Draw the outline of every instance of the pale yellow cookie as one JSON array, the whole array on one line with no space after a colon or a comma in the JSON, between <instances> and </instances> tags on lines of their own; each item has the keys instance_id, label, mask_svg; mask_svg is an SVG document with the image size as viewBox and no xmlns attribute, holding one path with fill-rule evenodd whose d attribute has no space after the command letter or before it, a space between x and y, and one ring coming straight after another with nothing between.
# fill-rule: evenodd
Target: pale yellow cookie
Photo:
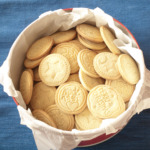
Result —
<instances>
[{"instance_id":1,"label":"pale yellow cookie","mask_svg":"<svg viewBox=\"0 0 150 150\"><path fill-rule=\"evenodd\" d=\"M50 115L56 124L58 129L67 130L72 130L74 126L74 119L73 115L63 113L56 105L50 105L52 106L48 106L45 110L46 111L48 115Z\"/></svg>"},{"instance_id":2,"label":"pale yellow cookie","mask_svg":"<svg viewBox=\"0 0 150 150\"><path fill-rule=\"evenodd\" d=\"M44 122L49 125L53 127L57 128L57 127L54 121L51 116L48 115L45 111L38 109L36 111L35 109L32 113L33 116L37 119Z\"/></svg>"},{"instance_id":3,"label":"pale yellow cookie","mask_svg":"<svg viewBox=\"0 0 150 150\"><path fill-rule=\"evenodd\" d=\"M76 36L76 31L73 29L72 29L65 31L57 32L51 35L51 36L54 40L54 44L59 44L65 42L67 42L75 38Z\"/></svg>"},{"instance_id":4,"label":"pale yellow cookie","mask_svg":"<svg viewBox=\"0 0 150 150\"><path fill-rule=\"evenodd\" d=\"M99 128L102 122L102 119L101 119L94 117L88 109L89 108L85 108L84 111L83 111L79 114L75 115L75 119L77 127L78 128L81 130L87 130L92 129Z\"/></svg>"},{"instance_id":5,"label":"pale yellow cookie","mask_svg":"<svg viewBox=\"0 0 150 150\"><path fill-rule=\"evenodd\" d=\"M96 53L90 50L86 49L83 50L78 53L78 58L77 56L78 63L83 72L90 76L94 78L99 78L99 76L96 72L93 65L93 60L96 55Z\"/></svg>"},{"instance_id":6,"label":"pale yellow cookie","mask_svg":"<svg viewBox=\"0 0 150 150\"><path fill-rule=\"evenodd\" d=\"M51 54L47 56L42 60L42 61L39 66L39 75L42 81L43 82L47 85L52 86L57 86L65 82L69 78L70 72L70 65L68 60L67 59L67 58L60 54Z\"/></svg>"},{"instance_id":7,"label":"pale yellow cookie","mask_svg":"<svg viewBox=\"0 0 150 150\"><path fill-rule=\"evenodd\" d=\"M122 97L124 101L125 102L129 101L134 91L135 87L135 85L132 85L128 83L124 80L121 78L114 80L106 80L105 84L108 85L112 86L112 87L118 91Z\"/></svg>"},{"instance_id":8,"label":"pale yellow cookie","mask_svg":"<svg viewBox=\"0 0 150 150\"><path fill-rule=\"evenodd\" d=\"M34 77L34 81L41 81L39 74L39 70L38 72L39 67L35 67L37 68L34 68L33 73Z\"/></svg>"},{"instance_id":9,"label":"pale yellow cookie","mask_svg":"<svg viewBox=\"0 0 150 150\"><path fill-rule=\"evenodd\" d=\"M85 89L89 91L93 88L98 85L103 84L105 83L104 79L100 78L102 77L97 78L93 78L84 73L80 68L79 73L79 78L81 83L84 87Z\"/></svg>"},{"instance_id":10,"label":"pale yellow cookie","mask_svg":"<svg viewBox=\"0 0 150 150\"><path fill-rule=\"evenodd\" d=\"M35 60L40 58L47 54L51 49L51 46L52 48L54 42L52 37L48 36L41 38L33 43L30 48L29 48L27 52L26 57L31 60Z\"/></svg>"},{"instance_id":11,"label":"pale yellow cookie","mask_svg":"<svg viewBox=\"0 0 150 150\"><path fill-rule=\"evenodd\" d=\"M75 81L80 83L80 81L78 73L74 73L76 74L71 74L68 79L67 82L70 81Z\"/></svg>"},{"instance_id":12,"label":"pale yellow cookie","mask_svg":"<svg viewBox=\"0 0 150 150\"><path fill-rule=\"evenodd\" d=\"M36 109L40 109L44 110L45 109L50 105L56 104L55 103L55 97L56 89L55 87L51 87L46 85L42 82L40 82L34 85L32 97L30 103L31 108L35 110Z\"/></svg>"},{"instance_id":13,"label":"pale yellow cookie","mask_svg":"<svg viewBox=\"0 0 150 150\"><path fill-rule=\"evenodd\" d=\"M104 42L96 43L88 40L84 38L78 34L78 38L81 43L88 48L94 50L100 50L105 48L106 46L106 44Z\"/></svg>"},{"instance_id":14,"label":"pale yellow cookie","mask_svg":"<svg viewBox=\"0 0 150 150\"><path fill-rule=\"evenodd\" d=\"M89 40L97 43L98 41L98 43L103 41L103 40L101 36L100 32L98 28L92 25L86 24L80 24L76 26L76 29L79 34L86 39L88 39Z\"/></svg>"},{"instance_id":15,"label":"pale yellow cookie","mask_svg":"<svg viewBox=\"0 0 150 150\"><path fill-rule=\"evenodd\" d=\"M95 57L93 62L95 70L99 76L101 76L103 78L113 80L117 79L121 76L117 68L116 69L116 65L118 58L118 56L112 53L106 52L102 52L104 53L100 53L95 56L97 57Z\"/></svg>"},{"instance_id":16,"label":"pale yellow cookie","mask_svg":"<svg viewBox=\"0 0 150 150\"><path fill-rule=\"evenodd\" d=\"M68 82L67 82L59 86L56 92L55 100L56 104L60 110L61 110L65 113L70 114L77 114L81 112L85 109L87 100L87 92L80 83L72 81Z\"/></svg>"},{"instance_id":17,"label":"pale yellow cookie","mask_svg":"<svg viewBox=\"0 0 150 150\"><path fill-rule=\"evenodd\" d=\"M79 42L80 41L76 39L69 42L72 43L76 45L78 47L79 47L80 50L86 49L86 47L82 44Z\"/></svg>"},{"instance_id":18,"label":"pale yellow cookie","mask_svg":"<svg viewBox=\"0 0 150 150\"><path fill-rule=\"evenodd\" d=\"M114 118L118 116L125 111L125 105L124 101L120 95L113 87L106 85L99 85L95 87L89 92L87 99L87 104L90 111L94 116L100 118L105 119L110 118Z\"/></svg>"},{"instance_id":19,"label":"pale yellow cookie","mask_svg":"<svg viewBox=\"0 0 150 150\"><path fill-rule=\"evenodd\" d=\"M77 57L79 50L80 52L79 46L78 48L75 44L68 42L64 43L62 43L57 45L57 46L52 49L51 54L58 53L56 54L60 54L66 57L68 60L70 64L71 72L71 74L74 73L78 72L79 68L77 61Z\"/></svg>"},{"instance_id":20,"label":"pale yellow cookie","mask_svg":"<svg viewBox=\"0 0 150 150\"><path fill-rule=\"evenodd\" d=\"M43 56L43 57L36 60L30 60L26 58L24 61L24 66L27 68L33 69L33 68L37 67L45 56Z\"/></svg>"},{"instance_id":21,"label":"pale yellow cookie","mask_svg":"<svg viewBox=\"0 0 150 150\"><path fill-rule=\"evenodd\" d=\"M117 54L121 54L121 52L116 46L113 42L116 38L115 37L113 33L112 33L110 29L104 26L101 26L100 28L100 32L103 39L105 43L112 53Z\"/></svg>"},{"instance_id":22,"label":"pale yellow cookie","mask_svg":"<svg viewBox=\"0 0 150 150\"><path fill-rule=\"evenodd\" d=\"M105 48L101 50L92 50L97 53L107 52L111 52L108 48L107 46L106 48Z\"/></svg>"},{"instance_id":23,"label":"pale yellow cookie","mask_svg":"<svg viewBox=\"0 0 150 150\"><path fill-rule=\"evenodd\" d=\"M28 71L23 71L23 72L20 79L20 91L22 95L23 99L24 100L26 104L30 104L29 103L31 99L33 88L33 78L30 72Z\"/></svg>"},{"instance_id":24,"label":"pale yellow cookie","mask_svg":"<svg viewBox=\"0 0 150 150\"><path fill-rule=\"evenodd\" d=\"M127 82L131 84L136 84L140 79L140 73L137 65L133 58L126 54L123 54L119 56L117 63L118 69L123 79Z\"/></svg>"}]
</instances>

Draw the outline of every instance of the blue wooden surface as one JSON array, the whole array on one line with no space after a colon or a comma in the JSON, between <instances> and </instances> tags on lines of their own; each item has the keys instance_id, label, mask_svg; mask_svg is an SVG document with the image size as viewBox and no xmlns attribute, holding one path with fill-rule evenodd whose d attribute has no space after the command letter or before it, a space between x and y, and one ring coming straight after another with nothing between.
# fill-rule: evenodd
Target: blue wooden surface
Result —
<instances>
[{"instance_id":1,"label":"blue wooden surface","mask_svg":"<svg viewBox=\"0 0 150 150\"><path fill-rule=\"evenodd\" d=\"M44 12L51 10L55 10L61 8L84 7L91 8L100 7L107 13L111 15L118 20L124 24L133 34L137 40L144 54L146 66L150 69L150 16L150 0L125 0L127 1L119 0L67 0L50 0L52 1L44 0L0 0L0 66L6 58L8 54L10 48L16 38L23 29L29 24L33 21L38 18L38 16ZM12 98L7 96L3 91L1 84L0 87L0 150L36 150L36 146L31 132L27 127L20 125L20 121L16 106ZM125 128L117 135L111 139L103 143L98 145L85 148L76 148L75 150L150 150L150 110L145 110L140 114L133 117Z\"/></svg>"}]
</instances>

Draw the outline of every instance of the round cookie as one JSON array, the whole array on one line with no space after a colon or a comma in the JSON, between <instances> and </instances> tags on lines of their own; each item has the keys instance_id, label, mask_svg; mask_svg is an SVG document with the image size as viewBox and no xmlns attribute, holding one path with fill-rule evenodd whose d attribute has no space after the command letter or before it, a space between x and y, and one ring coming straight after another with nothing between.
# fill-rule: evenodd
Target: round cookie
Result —
<instances>
[{"instance_id":1,"label":"round cookie","mask_svg":"<svg viewBox=\"0 0 150 150\"><path fill-rule=\"evenodd\" d=\"M50 115L56 124L58 129L66 130L70 130L69 131L73 129L74 125L74 119L73 115L66 114L61 111L56 105L50 105L52 106L48 106L45 110L46 111L48 115Z\"/></svg>"},{"instance_id":2,"label":"round cookie","mask_svg":"<svg viewBox=\"0 0 150 150\"><path fill-rule=\"evenodd\" d=\"M112 87L118 91L122 97L124 101L125 102L129 101L134 91L135 87L135 85L132 85L128 83L124 80L121 78L114 80L106 80L105 84L108 85L112 86Z\"/></svg>"},{"instance_id":3,"label":"round cookie","mask_svg":"<svg viewBox=\"0 0 150 150\"><path fill-rule=\"evenodd\" d=\"M100 50L105 48L106 46L106 44L104 42L96 43L88 40L84 38L78 34L78 38L81 43L88 48L94 50Z\"/></svg>"},{"instance_id":4,"label":"round cookie","mask_svg":"<svg viewBox=\"0 0 150 150\"><path fill-rule=\"evenodd\" d=\"M120 73L123 79L127 82L131 84L136 84L140 79L140 73L137 65L133 58L132 59L129 55L125 54L121 54L123 55L120 55L117 62L117 66Z\"/></svg>"},{"instance_id":5,"label":"round cookie","mask_svg":"<svg viewBox=\"0 0 150 150\"><path fill-rule=\"evenodd\" d=\"M77 114L81 112L85 109L87 100L87 92L80 83L72 81L68 82L67 82L59 86L56 92L55 101L55 102L59 109L63 111L64 113L71 114Z\"/></svg>"},{"instance_id":6,"label":"round cookie","mask_svg":"<svg viewBox=\"0 0 150 150\"><path fill-rule=\"evenodd\" d=\"M101 37L99 29L97 27L87 24L80 24L76 26L76 29L78 33L79 34L86 39L91 41L94 42L98 43L103 41L102 37Z\"/></svg>"},{"instance_id":7,"label":"round cookie","mask_svg":"<svg viewBox=\"0 0 150 150\"><path fill-rule=\"evenodd\" d=\"M86 47L82 44L79 42L80 41L76 39L69 42L72 43L76 45L80 50L86 49Z\"/></svg>"},{"instance_id":8,"label":"round cookie","mask_svg":"<svg viewBox=\"0 0 150 150\"><path fill-rule=\"evenodd\" d=\"M67 42L75 38L76 36L76 31L72 29L69 29L71 30L57 32L51 35L52 39L53 37L54 43L55 44L61 44L59 43Z\"/></svg>"},{"instance_id":9,"label":"round cookie","mask_svg":"<svg viewBox=\"0 0 150 150\"><path fill-rule=\"evenodd\" d=\"M95 56L97 57L95 57L93 62L95 70L99 76L101 76L103 78L113 80L118 79L120 76L120 74L116 66L117 60L118 60L118 56L112 53L106 52L102 52L104 53L100 53Z\"/></svg>"},{"instance_id":10,"label":"round cookie","mask_svg":"<svg viewBox=\"0 0 150 150\"><path fill-rule=\"evenodd\" d=\"M78 63L83 72L90 76L91 77L95 78L99 78L99 76L96 72L93 65L93 60L96 55L96 53L90 50L86 49L83 50L78 53L78 58L77 56Z\"/></svg>"},{"instance_id":11,"label":"round cookie","mask_svg":"<svg viewBox=\"0 0 150 150\"><path fill-rule=\"evenodd\" d=\"M34 81L41 81L39 74L39 70L38 72L39 67L35 67L37 68L34 68L33 73L34 77Z\"/></svg>"},{"instance_id":12,"label":"round cookie","mask_svg":"<svg viewBox=\"0 0 150 150\"><path fill-rule=\"evenodd\" d=\"M44 122L49 125L53 127L57 128L57 127L54 121L51 117L51 116L48 115L45 111L38 109L36 111L35 109L32 113L33 116L37 119Z\"/></svg>"},{"instance_id":13,"label":"round cookie","mask_svg":"<svg viewBox=\"0 0 150 150\"><path fill-rule=\"evenodd\" d=\"M33 70L31 69L26 69L23 71L27 71L30 72L30 73L32 77L32 81L34 79Z\"/></svg>"},{"instance_id":14,"label":"round cookie","mask_svg":"<svg viewBox=\"0 0 150 150\"><path fill-rule=\"evenodd\" d=\"M124 101L120 95L115 89L110 86L106 85L99 85L95 87L89 92L87 99L87 104L90 111L94 116L100 118L105 119L110 118L114 118L118 116L125 111L125 105Z\"/></svg>"},{"instance_id":15,"label":"round cookie","mask_svg":"<svg viewBox=\"0 0 150 150\"><path fill-rule=\"evenodd\" d=\"M30 60L26 58L24 61L24 65L27 69L28 68L32 69L38 66L44 57L40 58L36 60Z\"/></svg>"},{"instance_id":16,"label":"round cookie","mask_svg":"<svg viewBox=\"0 0 150 150\"><path fill-rule=\"evenodd\" d=\"M79 130L87 130L92 129L99 128L102 122L102 119L96 118L94 117L88 109L89 108L85 108L84 111L79 114L75 115L75 119L76 125Z\"/></svg>"},{"instance_id":17,"label":"round cookie","mask_svg":"<svg viewBox=\"0 0 150 150\"><path fill-rule=\"evenodd\" d=\"M42 61L39 66L39 75L43 83L44 82L46 85L51 86L57 86L65 82L68 78L70 74L70 65L68 60L67 59L67 58L60 54L51 54L47 56L42 60Z\"/></svg>"},{"instance_id":18,"label":"round cookie","mask_svg":"<svg viewBox=\"0 0 150 150\"><path fill-rule=\"evenodd\" d=\"M106 48L105 48L101 50L93 50L94 52L99 53L106 52L110 52L111 54L111 52L108 48L107 46Z\"/></svg>"},{"instance_id":19,"label":"round cookie","mask_svg":"<svg viewBox=\"0 0 150 150\"><path fill-rule=\"evenodd\" d=\"M57 46L52 49L51 54L58 53L56 54L60 54L66 57L68 60L70 64L71 72L71 74L74 73L78 72L79 68L77 61L77 57L79 50L80 52L79 46L78 48L75 44L68 42L64 43L62 43L57 45Z\"/></svg>"},{"instance_id":20,"label":"round cookie","mask_svg":"<svg viewBox=\"0 0 150 150\"><path fill-rule=\"evenodd\" d=\"M23 72L20 79L20 91L22 95L23 99L27 105L28 105L30 101L32 96L33 86L33 78L30 72L25 70L24 72L23 70Z\"/></svg>"},{"instance_id":21,"label":"round cookie","mask_svg":"<svg viewBox=\"0 0 150 150\"><path fill-rule=\"evenodd\" d=\"M106 28L108 27L102 26L100 28L100 32L103 39L105 43L112 53L117 54L117 55L121 54L121 52L116 46L113 42L116 38L115 37L111 31L109 30L111 29Z\"/></svg>"},{"instance_id":22,"label":"round cookie","mask_svg":"<svg viewBox=\"0 0 150 150\"><path fill-rule=\"evenodd\" d=\"M79 77L80 81L86 90L90 91L91 89L98 85L103 84L104 84L104 79L100 78L102 77L97 78L93 78L87 75L80 69L79 72Z\"/></svg>"},{"instance_id":23,"label":"round cookie","mask_svg":"<svg viewBox=\"0 0 150 150\"><path fill-rule=\"evenodd\" d=\"M47 54L50 50L53 45L54 42L52 37L48 36L44 36L46 37L41 38L33 43L29 49L28 50L26 55L27 59L31 60L35 60L40 58Z\"/></svg>"},{"instance_id":24,"label":"round cookie","mask_svg":"<svg viewBox=\"0 0 150 150\"><path fill-rule=\"evenodd\" d=\"M75 81L80 83L80 81L78 73L74 73L76 74L71 74L68 79L67 82L70 81Z\"/></svg>"},{"instance_id":25,"label":"round cookie","mask_svg":"<svg viewBox=\"0 0 150 150\"><path fill-rule=\"evenodd\" d=\"M33 110L37 109L41 109L43 110L47 108L47 106L55 104L55 97L56 89L55 87L51 87L46 85L42 82L38 82L40 83L35 84L33 90L32 99L31 97L30 105Z\"/></svg>"}]
</instances>

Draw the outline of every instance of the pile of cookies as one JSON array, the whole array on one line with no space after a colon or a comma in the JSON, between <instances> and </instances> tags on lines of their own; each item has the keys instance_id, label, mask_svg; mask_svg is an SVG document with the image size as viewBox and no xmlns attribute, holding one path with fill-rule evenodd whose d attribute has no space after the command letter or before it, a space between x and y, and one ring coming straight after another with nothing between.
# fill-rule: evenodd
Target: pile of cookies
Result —
<instances>
[{"instance_id":1,"label":"pile of cookies","mask_svg":"<svg viewBox=\"0 0 150 150\"><path fill-rule=\"evenodd\" d=\"M76 28L61 32L54 33L53 35L43 37L34 42L28 49L24 62L25 68L20 79L20 91L27 107L31 109L32 113L35 118L44 122L53 127L64 130L71 130L75 128L79 130L87 130L97 128L101 125L103 119L114 118L118 116L126 110L125 105L130 99L134 91L136 85L140 78L139 68L133 58L127 54L123 54L115 45L113 42L116 38L111 29L105 26L98 28L92 25L86 24L78 24Z\"/></svg>"}]
</instances>

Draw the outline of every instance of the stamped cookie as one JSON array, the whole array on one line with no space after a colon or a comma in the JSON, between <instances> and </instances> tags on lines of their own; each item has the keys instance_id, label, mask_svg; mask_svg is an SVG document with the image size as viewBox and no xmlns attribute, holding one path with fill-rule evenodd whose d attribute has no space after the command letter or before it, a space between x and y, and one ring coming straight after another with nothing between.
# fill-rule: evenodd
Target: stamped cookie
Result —
<instances>
[{"instance_id":1,"label":"stamped cookie","mask_svg":"<svg viewBox=\"0 0 150 150\"><path fill-rule=\"evenodd\" d=\"M98 43L103 41L103 37L102 39L99 29L97 27L87 24L80 24L76 26L76 29L79 34L86 39L94 42Z\"/></svg>"},{"instance_id":2,"label":"stamped cookie","mask_svg":"<svg viewBox=\"0 0 150 150\"><path fill-rule=\"evenodd\" d=\"M88 48L94 50L100 50L105 48L106 46L106 44L104 42L96 43L88 40L84 38L78 34L78 38L81 43Z\"/></svg>"},{"instance_id":3,"label":"stamped cookie","mask_svg":"<svg viewBox=\"0 0 150 150\"><path fill-rule=\"evenodd\" d=\"M99 78L99 76L96 72L93 65L93 60L96 55L96 53L90 50L86 49L83 50L78 53L78 58L77 56L78 63L83 72L90 76L94 78Z\"/></svg>"},{"instance_id":4,"label":"stamped cookie","mask_svg":"<svg viewBox=\"0 0 150 150\"><path fill-rule=\"evenodd\" d=\"M22 95L23 99L27 105L28 105L30 101L32 96L33 86L33 78L30 72L26 70L22 73L20 80L20 91Z\"/></svg>"},{"instance_id":5,"label":"stamped cookie","mask_svg":"<svg viewBox=\"0 0 150 150\"><path fill-rule=\"evenodd\" d=\"M30 105L33 110L37 109L41 109L43 110L47 108L47 106L55 104L55 97L56 89L55 87L51 87L46 85L42 82L38 82L40 83L35 84L33 90L32 99L31 97Z\"/></svg>"},{"instance_id":6,"label":"stamped cookie","mask_svg":"<svg viewBox=\"0 0 150 150\"><path fill-rule=\"evenodd\" d=\"M35 60L40 58L47 54L50 50L53 45L54 42L52 37L48 36L41 38L33 43L29 49L28 50L26 56L29 60Z\"/></svg>"},{"instance_id":7,"label":"stamped cookie","mask_svg":"<svg viewBox=\"0 0 150 150\"><path fill-rule=\"evenodd\" d=\"M51 117L51 116L48 115L45 111L38 109L36 111L35 109L32 113L33 116L37 119L44 122L49 125L53 127L57 128L57 127L54 121Z\"/></svg>"},{"instance_id":8,"label":"stamped cookie","mask_svg":"<svg viewBox=\"0 0 150 150\"><path fill-rule=\"evenodd\" d=\"M80 83L72 81L68 82L67 82L59 86L56 92L55 100L56 104L60 110L61 110L65 113L70 114L77 114L81 112L85 109L87 100L87 92Z\"/></svg>"},{"instance_id":9,"label":"stamped cookie","mask_svg":"<svg viewBox=\"0 0 150 150\"><path fill-rule=\"evenodd\" d=\"M67 59L67 58L60 54L51 54L47 56L42 60L42 61L39 66L39 75L42 81L43 82L47 85L52 86L57 86L65 82L69 78L70 72L70 65L68 60Z\"/></svg>"},{"instance_id":10,"label":"stamped cookie","mask_svg":"<svg viewBox=\"0 0 150 150\"><path fill-rule=\"evenodd\" d=\"M69 42L72 43L76 45L78 47L79 47L80 50L86 49L86 47L82 44L79 42L80 41L76 39Z\"/></svg>"},{"instance_id":11,"label":"stamped cookie","mask_svg":"<svg viewBox=\"0 0 150 150\"><path fill-rule=\"evenodd\" d=\"M68 79L67 82L70 81L75 81L80 83L80 81L78 73L74 73L76 74L71 74Z\"/></svg>"},{"instance_id":12,"label":"stamped cookie","mask_svg":"<svg viewBox=\"0 0 150 150\"><path fill-rule=\"evenodd\" d=\"M101 76L103 78L113 80L117 79L121 76L117 68L116 69L116 65L118 58L118 56L112 53L106 52L102 52L104 53L100 53L95 57L93 62L95 70L99 76Z\"/></svg>"},{"instance_id":13,"label":"stamped cookie","mask_svg":"<svg viewBox=\"0 0 150 150\"><path fill-rule=\"evenodd\" d=\"M70 64L71 72L71 74L74 73L78 72L79 68L77 61L77 57L79 50L80 52L79 46L78 48L75 44L68 42L64 43L62 43L58 45L52 49L51 54L58 53L56 54L60 54L66 57L68 60Z\"/></svg>"},{"instance_id":14,"label":"stamped cookie","mask_svg":"<svg viewBox=\"0 0 150 150\"><path fill-rule=\"evenodd\" d=\"M75 119L76 125L79 130L87 130L97 128L99 128L102 122L102 119L101 119L94 117L88 109L89 108L85 108L84 111L79 114L75 115Z\"/></svg>"},{"instance_id":15,"label":"stamped cookie","mask_svg":"<svg viewBox=\"0 0 150 150\"><path fill-rule=\"evenodd\" d=\"M34 79L34 81L41 81L38 70L39 68L40 67L36 67L33 71Z\"/></svg>"},{"instance_id":16,"label":"stamped cookie","mask_svg":"<svg viewBox=\"0 0 150 150\"><path fill-rule=\"evenodd\" d=\"M66 114L61 111L56 105L50 105L52 106L48 106L45 110L46 111L48 115L50 115L56 124L58 129L66 130L70 130L69 131L73 129L74 125L74 119L73 115Z\"/></svg>"},{"instance_id":17,"label":"stamped cookie","mask_svg":"<svg viewBox=\"0 0 150 150\"><path fill-rule=\"evenodd\" d=\"M98 85L91 90L88 95L87 102L88 107L91 113L96 117L104 119L110 118L114 118L118 116L125 111L125 105L124 101L120 95L113 87L106 85Z\"/></svg>"},{"instance_id":18,"label":"stamped cookie","mask_svg":"<svg viewBox=\"0 0 150 150\"><path fill-rule=\"evenodd\" d=\"M54 44L61 44L59 43L67 42L75 38L76 36L76 31L72 29L70 30L58 32L55 33L50 36L54 39Z\"/></svg>"},{"instance_id":19,"label":"stamped cookie","mask_svg":"<svg viewBox=\"0 0 150 150\"><path fill-rule=\"evenodd\" d=\"M105 43L112 53L117 54L121 54L121 52L116 46L113 42L116 38L115 37L111 31L109 30L111 29L106 28L108 27L102 26L100 28L100 32L103 39Z\"/></svg>"},{"instance_id":20,"label":"stamped cookie","mask_svg":"<svg viewBox=\"0 0 150 150\"><path fill-rule=\"evenodd\" d=\"M44 57L40 58L36 60L30 60L26 58L24 62L24 66L27 68L33 69L34 68L38 66Z\"/></svg>"},{"instance_id":21,"label":"stamped cookie","mask_svg":"<svg viewBox=\"0 0 150 150\"><path fill-rule=\"evenodd\" d=\"M98 85L103 84L105 83L104 79L100 78L102 77L97 78L93 78L84 73L80 68L79 73L79 78L81 82L85 89L89 91L93 88Z\"/></svg>"},{"instance_id":22,"label":"stamped cookie","mask_svg":"<svg viewBox=\"0 0 150 150\"><path fill-rule=\"evenodd\" d=\"M125 102L129 101L134 91L135 87L135 85L132 85L128 83L124 80L121 78L114 80L106 80L105 84L108 85L112 86L112 87L118 91L122 97L124 101Z\"/></svg>"},{"instance_id":23,"label":"stamped cookie","mask_svg":"<svg viewBox=\"0 0 150 150\"><path fill-rule=\"evenodd\" d=\"M136 84L140 79L140 73L137 65L133 58L130 57L130 56L126 54L123 54L119 56L117 63L118 68L121 75L123 79L127 82L131 84Z\"/></svg>"}]
</instances>

